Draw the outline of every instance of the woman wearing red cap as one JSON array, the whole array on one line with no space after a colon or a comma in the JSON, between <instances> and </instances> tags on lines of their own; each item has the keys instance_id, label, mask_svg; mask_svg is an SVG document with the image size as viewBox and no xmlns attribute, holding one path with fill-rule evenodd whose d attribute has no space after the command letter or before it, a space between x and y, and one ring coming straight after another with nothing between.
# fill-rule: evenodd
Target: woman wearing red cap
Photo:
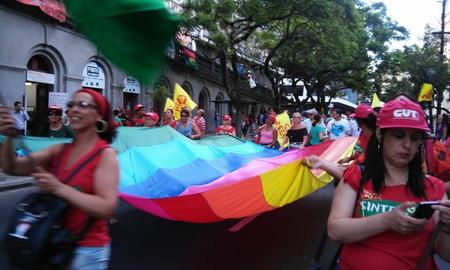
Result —
<instances>
[{"instance_id":1,"label":"woman wearing red cap","mask_svg":"<svg viewBox=\"0 0 450 270\"><path fill-rule=\"evenodd\" d=\"M153 112L147 112L149 113L145 113L144 116L145 121L144 123L144 127L155 127L159 120L159 117L157 113Z\"/></svg>"},{"instance_id":2,"label":"woman wearing red cap","mask_svg":"<svg viewBox=\"0 0 450 270\"><path fill-rule=\"evenodd\" d=\"M222 125L221 125L216 129L216 133L217 135L224 134L228 134L234 136L236 136L236 132L234 127L231 124L232 118L228 115L224 115L222 118Z\"/></svg>"},{"instance_id":3,"label":"woman wearing red cap","mask_svg":"<svg viewBox=\"0 0 450 270\"><path fill-rule=\"evenodd\" d=\"M39 133L39 136L48 137L62 137L73 138L73 133L71 129L67 126L63 125L62 120L62 113L63 111L61 107L54 105L53 105L48 108L48 124L44 125L41 129Z\"/></svg>"},{"instance_id":4,"label":"woman wearing red cap","mask_svg":"<svg viewBox=\"0 0 450 270\"><path fill-rule=\"evenodd\" d=\"M422 170L422 156L419 148L429 129L425 120L425 115L420 105L406 98L398 98L385 104L378 115L376 132L369 141L363 166L352 165L346 169L334 195L332 206L328 221L328 233L330 238L343 244L339 262L340 269L416 269L438 219L442 224L442 229L435 244L435 252L446 261L450 261L450 205L442 180L429 176L425 176ZM411 217L418 203L423 201L439 201L440 204L431 207L436 210L430 220ZM435 264L432 256L426 256L425 269L435 269Z\"/></svg>"},{"instance_id":5,"label":"woman wearing red cap","mask_svg":"<svg viewBox=\"0 0 450 270\"><path fill-rule=\"evenodd\" d=\"M88 266L92 269L107 269L110 253L110 238L106 219L114 213L117 203L117 194L119 174L119 170L115 150L109 146L116 134L108 101L100 94L90 89L80 89L73 95L72 99L68 104L68 116L75 135L74 141L69 144L59 144L31 154L29 158L18 158L13 155L12 147L14 120L9 115L9 111L0 107L0 133L9 136L1 150L3 170L6 174L17 175L31 175L35 178L41 191L51 193L66 200L71 206L67 213L65 224L76 236L87 223L88 218L92 218L93 222L86 234L78 243L70 269L84 269ZM62 182L73 172L76 174L67 185ZM34 161L29 162L30 158Z\"/></svg>"},{"instance_id":6,"label":"woman wearing red cap","mask_svg":"<svg viewBox=\"0 0 450 270\"><path fill-rule=\"evenodd\" d=\"M133 110L135 115L131 122L132 122L132 126L139 127L140 127L144 126L145 118L144 120L145 108L142 104L138 104L136 105L135 105Z\"/></svg>"},{"instance_id":7,"label":"woman wearing red cap","mask_svg":"<svg viewBox=\"0 0 450 270\"><path fill-rule=\"evenodd\" d=\"M273 114L269 114L264 125L259 128L258 132L258 136L257 143L268 147L274 147L277 143L277 138L278 134L277 130L272 125L276 122L276 118Z\"/></svg>"}]
</instances>

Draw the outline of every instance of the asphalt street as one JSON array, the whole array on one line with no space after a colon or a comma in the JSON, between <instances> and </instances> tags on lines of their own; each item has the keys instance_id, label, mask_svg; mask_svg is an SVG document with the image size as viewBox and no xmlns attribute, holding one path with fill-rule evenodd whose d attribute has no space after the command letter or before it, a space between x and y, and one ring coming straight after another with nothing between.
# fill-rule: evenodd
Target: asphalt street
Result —
<instances>
[{"instance_id":1,"label":"asphalt street","mask_svg":"<svg viewBox=\"0 0 450 270\"><path fill-rule=\"evenodd\" d=\"M262 214L237 232L228 231L240 220L231 220L210 224L194 224L164 220L138 210L121 201L117 213L118 223L110 227L113 239L112 246L112 259L110 265L111 270L128 269L276 269L309 269L324 230L334 188L330 185L302 199L275 211ZM19 199L29 192L33 191L34 187L22 187L18 189L7 189L0 192L0 212L3 217L0 222L0 269L9 270L4 252L3 240L7 217ZM335 243L327 242L319 265L326 269L337 247ZM440 269L450 270L450 266L446 265Z\"/></svg>"}]
</instances>

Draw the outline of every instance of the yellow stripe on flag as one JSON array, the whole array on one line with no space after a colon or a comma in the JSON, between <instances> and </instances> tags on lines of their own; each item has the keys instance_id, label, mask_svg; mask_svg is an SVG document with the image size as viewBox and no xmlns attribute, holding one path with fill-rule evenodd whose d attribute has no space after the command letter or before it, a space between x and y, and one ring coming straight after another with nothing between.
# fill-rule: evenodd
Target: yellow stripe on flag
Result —
<instances>
[{"instance_id":1,"label":"yellow stripe on flag","mask_svg":"<svg viewBox=\"0 0 450 270\"><path fill-rule=\"evenodd\" d=\"M187 108L190 110L194 109L197 105L190 97L184 89L177 83L175 84L174 93L174 99L173 97L174 105L174 110L173 115L176 120L180 119L180 114L183 109Z\"/></svg>"},{"instance_id":2,"label":"yellow stripe on flag","mask_svg":"<svg viewBox=\"0 0 450 270\"><path fill-rule=\"evenodd\" d=\"M432 84L426 83L425 82L422 86L422 87L419 94L418 99L419 102L426 101L432 101L433 92L433 88Z\"/></svg>"},{"instance_id":3,"label":"yellow stripe on flag","mask_svg":"<svg viewBox=\"0 0 450 270\"><path fill-rule=\"evenodd\" d=\"M281 147L284 148L288 146L290 142L288 142L284 145L283 146L283 142L288 130L290 129L291 125L290 119L288 113L285 111L277 116L276 119L274 126L277 130L278 134L278 136L277 140Z\"/></svg>"},{"instance_id":4,"label":"yellow stripe on flag","mask_svg":"<svg viewBox=\"0 0 450 270\"><path fill-rule=\"evenodd\" d=\"M301 160L298 160L279 167L278 168L262 174L261 179L264 195L268 204L274 207L281 207L309 194L314 191L328 184L330 182L323 182L316 178L316 177L306 165L301 164Z\"/></svg>"}]
</instances>

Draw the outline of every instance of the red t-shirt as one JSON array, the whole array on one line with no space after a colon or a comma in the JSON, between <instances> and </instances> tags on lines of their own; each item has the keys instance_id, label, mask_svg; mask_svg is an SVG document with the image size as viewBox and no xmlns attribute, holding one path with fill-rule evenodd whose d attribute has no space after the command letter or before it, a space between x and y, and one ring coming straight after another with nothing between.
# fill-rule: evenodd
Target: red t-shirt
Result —
<instances>
[{"instance_id":1,"label":"red t-shirt","mask_svg":"<svg viewBox=\"0 0 450 270\"><path fill-rule=\"evenodd\" d=\"M143 127L145 122L145 121L144 117L140 118L133 118L132 122L133 126L138 127Z\"/></svg>"},{"instance_id":2,"label":"red t-shirt","mask_svg":"<svg viewBox=\"0 0 450 270\"><path fill-rule=\"evenodd\" d=\"M225 134L223 133L233 135L235 134L235 128L232 126L228 126L222 125L217 128L216 129L216 134Z\"/></svg>"},{"instance_id":3,"label":"red t-shirt","mask_svg":"<svg viewBox=\"0 0 450 270\"><path fill-rule=\"evenodd\" d=\"M174 129L175 129L177 125L177 121L174 120L174 122L173 120L169 126L173 128ZM168 122L167 121L163 121L162 126L168 125Z\"/></svg>"},{"instance_id":4,"label":"red t-shirt","mask_svg":"<svg viewBox=\"0 0 450 270\"><path fill-rule=\"evenodd\" d=\"M424 230L404 235L391 231L383 232L359 242L351 244L345 244L340 255L340 266L342 270L368 270L393 269L397 270L410 269L416 269L425 247L431 235L434 226L431 218ZM407 189L405 185L391 186L382 187L379 195L374 192L372 183L369 180L364 186L358 201L358 206L354 212L354 217L361 217L373 215L389 211L400 204L407 201L418 202L423 201L426 199L414 197ZM427 175L425 182L425 193L428 200L441 200L445 191L443 181ZM357 192L361 178L361 173L358 165L350 165L343 174L344 181ZM431 255L425 269L433 269L434 265Z\"/></svg>"},{"instance_id":5,"label":"red t-shirt","mask_svg":"<svg viewBox=\"0 0 450 270\"><path fill-rule=\"evenodd\" d=\"M356 143L354 148L353 153L352 159L357 161L359 163L363 163L365 156L364 152L367 147L368 142L370 138L371 137L366 136L361 133Z\"/></svg>"},{"instance_id":6,"label":"red t-shirt","mask_svg":"<svg viewBox=\"0 0 450 270\"><path fill-rule=\"evenodd\" d=\"M62 181L76 168L84 161L95 153L100 148L108 147L109 145L106 141L99 139L91 150L84 156L80 158L65 171L65 167L70 153L74 145L70 144L66 145L61 155L55 156L52 161L52 166L55 176ZM99 154L78 171L78 173L70 180L69 185L85 193L94 194L93 175L97 167L101 154ZM107 221L104 219L97 219L79 243L80 246L95 247L101 247L110 243L110 239ZM87 214L78 208L71 205L66 215L65 226L75 234L79 233L86 223L88 218Z\"/></svg>"}]
</instances>

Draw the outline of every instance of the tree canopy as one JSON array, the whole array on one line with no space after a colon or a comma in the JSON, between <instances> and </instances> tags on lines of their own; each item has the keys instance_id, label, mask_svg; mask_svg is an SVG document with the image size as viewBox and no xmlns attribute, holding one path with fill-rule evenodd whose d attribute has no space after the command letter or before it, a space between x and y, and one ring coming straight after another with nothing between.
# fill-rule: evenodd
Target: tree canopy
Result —
<instances>
[{"instance_id":1,"label":"tree canopy","mask_svg":"<svg viewBox=\"0 0 450 270\"><path fill-rule=\"evenodd\" d=\"M205 29L215 49L222 68L222 82L236 109L240 109L241 91L247 86L239 80L238 62L243 58L263 56L264 72L271 82L274 96L279 104L282 100L280 89L285 78L291 79L294 84L302 80L307 90L308 99L317 109L326 108L329 100L325 100L325 96L335 97L341 89L351 88L357 91L362 99L370 97L374 91L386 99L401 90L417 96L421 83L429 81L443 89L449 84L445 79L448 72L446 64L440 61L435 40L431 34L425 37L424 47L410 46L401 51L390 51L389 46L392 41L402 40L408 37L407 30L388 17L384 3L374 3L369 5L357 0L283 0L188 0L185 6L185 27L194 33L200 29Z\"/></svg>"}]
</instances>

